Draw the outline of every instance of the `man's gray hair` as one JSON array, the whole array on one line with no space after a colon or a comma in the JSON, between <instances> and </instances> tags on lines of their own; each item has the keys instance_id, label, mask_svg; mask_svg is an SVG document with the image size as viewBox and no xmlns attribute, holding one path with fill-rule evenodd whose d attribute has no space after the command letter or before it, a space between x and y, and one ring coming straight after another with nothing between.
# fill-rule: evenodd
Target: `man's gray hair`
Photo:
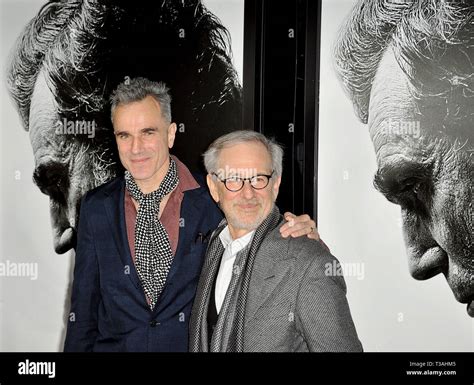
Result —
<instances>
[{"instance_id":1,"label":"man's gray hair","mask_svg":"<svg viewBox=\"0 0 474 385\"><path fill-rule=\"evenodd\" d=\"M218 167L218 158L221 150L228 147L241 143L250 142L258 142L264 145L268 152L271 158L273 171L275 176L278 177L282 175L283 148L272 139L266 137L262 134L254 131L244 130L237 130L239 131L234 131L218 138L212 143L204 154L203 153L205 167L208 173L211 174L217 171Z\"/></svg>"},{"instance_id":2,"label":"man's gray hair","mask_svg":"<svg viewBox=\"0 0 474 385\"><path fill-rule=\"evenodd\" d=\"M473 68L474 42L474 7L471 1L417 0L406 1L386 0L359 0L345 23L335 46L335 65L339 76L354 105L357 115L363 123L367 123L372 83L382 57L388 48L392 48L399 66L409 79L415 97L418 101L423 97L442 97L446 99L445 108L439 108L440 121L444 121L444 126L451 127L460 121L462 115L472 118L472 98L474 86Z\"/></svg>"},{"instance_id":3,"label":"man's gray hair","mask_svg":"<svg viewBox=\"0 0 474 385\"><path fill-rule=\"evenodd\" d=\"M162 82L157 82L141 77L137 77L130 79L128 78L117 86L117 87L112 93L110 98L111 108L111 117L112 119L115 109L120 105L125 105L133 102L137 102L142 100L151 95L160 105L162 116L165 120L167 124L171 124L171 97L169 93L169 88Z\"/></svg>"}]
</instances>

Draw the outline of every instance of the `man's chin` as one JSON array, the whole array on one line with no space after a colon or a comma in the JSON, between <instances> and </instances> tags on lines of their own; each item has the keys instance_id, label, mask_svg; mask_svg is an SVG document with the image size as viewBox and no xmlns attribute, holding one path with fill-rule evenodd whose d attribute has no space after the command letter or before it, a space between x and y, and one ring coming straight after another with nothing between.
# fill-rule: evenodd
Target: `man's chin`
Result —
<instances>
[{"instance_id":1,"label":"man's chin","mask_svg":"<svg viewBox=\"0 0 474 385\"><path fill-rule=\"evenodd\" d=\"M468 292L467 292L464 290L454 289L452 288L454 294L457 301L463 304L466 304L466 310L469 315L469 316L474 318L474 295L470 294L469 293L469 292L472 293L472 289ZM457 285L463 285L461 284L457 283L459 284Z\"/></svg>"},{"instance_id":2,"label":"man's chin","mask_svg":"<svg viewBox=\"0 0 474 385\"><path fill-rule=\"evenodd\" d=\"M472 283L472 276L469 275L469 272L473 270L470 268L464 268L462 269L458 267L455 271L455 275L451 270L448 275L445 273L446 280L455 298L459 303L466 304L466 310L470 317L474 317L474 287Z\"/></svg>"},{"instance_id":3,"label":"man's chin","mask_svg":"<svg viewBox=\"0 0 474 385\"><path fill-rule=\"evenodd\" d=\"M240 218L241 219L234 219L229 222L232 226L233 228L241 230L252 231L256 229L262 222L261 218L256 218L248 219L248 220Z\"/></svg>"},{"instance_id":4,"label":"man's chin","mask_svg":"<svg viewBox=\"0 0 474 385\"><path fill-rule=\"evenodd\" d=\"M231 223L231 224L234 229L243 230L245 230L249 232L254 230L258 227L260 223L254 223L236 222Z\"/></svg>"},{"instance_id":5,"label":"man's chin","mask_svg":"<svg viewBox=\"0 0 474 385\"><path fill-rule=\"evenodd\" d=\"M146 180L151 178L152 173L147 171L148 170L134 169L130 168L129 171L133 178L137 181Z\"/></svg>"},{"instance_id":6,"label":"man's chin","mask_svg":"<svg viewBox=\"0 0 474 385\"><path fill-rule=\"evenodd\" d=\"M467 309L466 309L469 316L473 318L474 318L474 300L471 301L471 302L467 304Z\"/></svg>"}]
</instances>

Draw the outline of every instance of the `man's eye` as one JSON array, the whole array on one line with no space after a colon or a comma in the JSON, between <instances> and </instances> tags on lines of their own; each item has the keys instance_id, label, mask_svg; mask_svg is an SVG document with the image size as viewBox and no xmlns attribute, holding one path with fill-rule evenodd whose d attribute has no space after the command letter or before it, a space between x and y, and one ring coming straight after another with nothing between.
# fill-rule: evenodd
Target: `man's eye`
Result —
<instances>
[{"instance_id":1,"label":"man's eye","mask_svg":"<svg viewBox=\"0 0 474 385\"><path fill-rule=\"evenodd\" d=\"M392 201L403 206L407 206L414 205L419 198L420 191L422 187L422 182L414 178L408 178L399 182L399 186L392 191L387 194L387 197L390 197Z\"/></svg>"},{"instance_id":2,"label":"man's eye","mask_svg":"<svg viewBox=\"0 0 474 385\"><path fill-rule=\"evenodd\" d=\"M374 180L374 184L377 189L384 194L387 199L391 202L400 205L402 208L421 213L425 211L426 204L430 199L430 190L428 185L425 180L417 177L411 177L399 179L388 180L377 175Z\"/></svg>"},{"instance_id":3,"label":"man's eye","mask_svg":"<svg viewBox=\"0 0 474 385\"><path fill-rule=\"evenodd\" d=\"M147 136L153 135L155 132L155 130L146 130L148 131L144 131L144 135Z\"/></svg>"},{"instance_id":4,"label":"man's eye","mask_svg":"<svg viewBox=\"0 0 474 385\"><path fill-rule=\"evenodd\" d=\"M420 186L421 185L421 181L416 178L407 178L399 182L399 189L398 193L401 194L408 193L412 193L417 194Z\"/></svg>"},{"instance_id":5,"label":"man's eye","mask_svg":"<svg viewBox=\"0 0 474 385\"><path fill-rule=\"evenodd\" d=\"M68 167L58 162L53 161L38 166L33 173L33 178L34 182L44 194L48 195L54 200L58 202L65 202L65 196L69 187Z\"/></svg>"},{"instance_id":6,"label":"man's eye","mask_svg":"<svg viewBox=\"0 0 474 385\"><path fill-rule=\"evenodd\" d=\"M379 191L390 201L401 206L404 209L412 211L420 215L426 215L428 206L429 206L434 192L434 188L432 172L432 166L428 164L411 161L396 159L384 165L376 173L374 180L374 186Z\"/></svg>"},{"instance_id":7,"label":"man's eye","mask_svg":"<svg viewBox=\"0 0 474 385\"><path fill-rule=\"evenodd\" d=\"M128 134L124 133L121 133L117 134L117 137L120 139L124 139L128 138Z\"/></svg>"}]
</instances>

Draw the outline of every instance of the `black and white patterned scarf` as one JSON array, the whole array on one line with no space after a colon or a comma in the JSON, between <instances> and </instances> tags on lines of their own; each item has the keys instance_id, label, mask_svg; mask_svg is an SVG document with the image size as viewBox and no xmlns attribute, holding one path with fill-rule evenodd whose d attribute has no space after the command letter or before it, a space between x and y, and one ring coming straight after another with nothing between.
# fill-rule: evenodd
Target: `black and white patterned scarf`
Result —
<instances>
[{"instance_id":1,"label":"black and white patterned scarf","mask_svg":"<svg viewBox=\"0 0 474 385\"><path fill-rule=\"evenodd\" d=\"M162 198L175 189L179 182L175 161L170 158L170 165L167 173L157 190L147 194L143 194L131 174L127 170L125 173L125 179L126 187L132 197L139 205L136 219L135 230L135 262L138 274L145 293L149 301L150 308L153 309L163 289L173 259L169 237L165 229L159 219L159 209Z\"/></svg>"}]
</instances>

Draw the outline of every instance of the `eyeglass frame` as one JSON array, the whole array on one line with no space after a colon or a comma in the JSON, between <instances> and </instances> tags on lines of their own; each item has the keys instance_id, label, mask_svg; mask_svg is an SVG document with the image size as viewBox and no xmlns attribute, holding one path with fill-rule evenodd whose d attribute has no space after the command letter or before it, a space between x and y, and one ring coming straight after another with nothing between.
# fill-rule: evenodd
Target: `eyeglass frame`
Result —
<instances>
[{"instance_id":1,"label":"eyeglass frame","mask_svg":"<svg viewBox=\"0 0 474 385\"><path fill-rule=\"evenodd\" d=\"M235 177L236 176L223 179L220 179L217 173L213 172L212 175L216 177L216 179L223 183L226 189L231 192L237 192L241 191L244 187L245 185L245 181L249 180L249 185L255 190L262 190L269 186L270 180L275 172L275 170L273 170L270 175L264 174L258 174L254 176L249 178L246 178L236 177L241 180L242 184L240 188L237 190L232 190L228 188L226 182L230 179L237 178ZM264 187L258 188L254 187L252 184L251 180L259 176L263 176L269 178L267 179L267 183Z\"/></svg>"}]
</instances>

